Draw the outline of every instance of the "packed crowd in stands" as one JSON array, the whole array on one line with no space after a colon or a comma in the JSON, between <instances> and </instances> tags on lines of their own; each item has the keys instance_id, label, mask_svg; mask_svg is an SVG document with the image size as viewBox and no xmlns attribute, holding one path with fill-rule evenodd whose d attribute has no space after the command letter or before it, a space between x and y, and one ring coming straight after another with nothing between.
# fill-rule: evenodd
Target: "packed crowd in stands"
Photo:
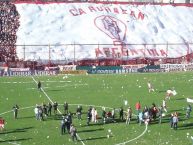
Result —
<instances>
[{"instance_id":1,"label":"packed crowd in stands","mask_svg":"<svg viewBox=\"0 0 193 145\"><path fill-rule=\"evenodd\" d=\"M15 46L17 38L16 33L19 27L19 14L16 9L15 5L9 2L2 2L1 0L0 5L0 61L6 61L15 59L15 53L16 46Z\"/></svg>"}]
</instances>

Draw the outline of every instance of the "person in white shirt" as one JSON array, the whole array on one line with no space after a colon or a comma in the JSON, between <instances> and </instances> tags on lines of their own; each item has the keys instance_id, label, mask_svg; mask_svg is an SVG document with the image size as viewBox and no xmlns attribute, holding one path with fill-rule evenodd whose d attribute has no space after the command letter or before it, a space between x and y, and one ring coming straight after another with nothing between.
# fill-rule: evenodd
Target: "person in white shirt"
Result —
<instances>
[{"instance_id":1,"label":"person in white shirt","mask_svg":"<svg viewBox=\"0 0 193 145\"><path fill-rule=\"evenodd\" d=\"M34 112L35 114L36 120L39 120L39 111L37 103L35 109L34 107Z\"/></svg>"},{"instance_id":2,"label":"person in white shirt","mask_svg":"<svg viewBox=\"0 0 193 145\"><path fill-rule=\"evenodd\" d=\"M150 81L147 82L149 94L151 92L154 92L154 89Z\"/></svg>"},{"instance_id":3,"label":"person in white shirt","mask_svg":"<svg viewBox=\"0 0 193 145\"><path fill-rule=\"evenodd\" d=\"M162 102L162 106L164 111L167 112L167 108L165 98Z\"/></svg>"}]
</instances>

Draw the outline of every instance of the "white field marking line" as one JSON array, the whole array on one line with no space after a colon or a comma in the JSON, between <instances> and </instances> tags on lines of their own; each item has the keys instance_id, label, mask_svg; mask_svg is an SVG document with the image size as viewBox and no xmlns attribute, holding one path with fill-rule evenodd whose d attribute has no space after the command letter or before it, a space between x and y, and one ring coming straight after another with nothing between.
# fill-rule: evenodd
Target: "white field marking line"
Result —
<instances>
[{"instance_id":1,"label":"white field marking line","mask_svg":"<svg viewBox=\"0 0 193 145\"><path fill-rule=\"evenodd\" d=\"M19 110L25 110L23 109L33 108L35 106L31 106L27 107L19 108ZM9 111L4 112L0 114L1 115L3 115L9 113L9 112L13 112L13 110L9 110Z\"/></svg>"},{"instance_id":2,"label":"white field marking line","mask_svg":"<svg viewBox=\"0 0 193 145\"><path fill-rule=\"evenodd\" d=\"M22 145L15 142L8 142L9 144L18 145ZM0 139L1 141L5 141L7 140L3 140L1 137Z\"/></svg>"},{"instance_id":3,"label":"white field marking line","mask_svg":"<svg viewBox=\"0 0 193 145\"><path fill-rule=\"evenodd\" d=\"M29 83L33 83L33 81L29 81L27 82L0 82L3 84L22 84Z\"/></svg>"},{"instance_id":4,"label":"white field marking line","mask_svg":"<svg viewBox=\"0 0 193 145\"><path fill-rule=\"evenodd\" d=\"M0 82L3 84L22 84L29 83L33 83L33 81L28 81L24 82L18 81L19 82L15 81L13 82ZM48 83L46 82L50 83L54 83L56 82L59 83L57 82L66 83L71 83L71 81L43 81L41 82Z\"/></svg>"},{"instance_id":5,"label":"white field marking line","mask_svg":"<svg viewBox=\"0 0 193 145\"><path fill-rule=\"evenodd\" d=\"M42 91L49 100L49 101L53 103L53 101L51 99L44 90L45 89L41 88ZM78 139L80 140L83 145L85 145L85 144L82 140L78 134L77 135ZM33 81L37 84L39 83L34 79L33 75L32 77ZM57 109L60 114L62 114L62 112L58 109Z\"/></svg>"},{"instance_id":6,"label":"white field marking line","mask_svg":"<svg viewBox=\"0 0 193 145\"><path fill-rule=\"evenodd\" d=\"M81 84L67 85L59 86L55 86L56 88L60 88L72 86L87 86L89 84L84 83L86 84ZM33 90L38 88L28 88L26 89ZM54 88L52 87L44 87L44 89L47 88L45 89L50 88Z\"/></svg>"},{"instance_id":7,"label":"white field marking line","mask_svg":"<svg viewBox=\"0 0 193 145\"><path fill-rule=\"evenodd\" d=\"M86 83L84 84L77 84L69 85L59 86L55 86L59 88L62 87L75 86L85 86L89 84Z\"/></svg>"},{"instance_id":8,"label":"white field marking line","mask_svg":"<svg viewBox=\"0 0 193 145\"><path fill-rule=\"evenodd\" d=\"M135 138L128 141L122 143L116 144L114 145L120 145L128 143L132 141L136 140L145 134L148 128L148 125L146 125L146 127L142 134L141 134ZM79 104L68 104L71 106L79 106L77 105L84 106L88 106L86 107L92 106L100 108L104 107L110 109L114 109L111 107L101 106L93 105ZM19 109L22 110L27 109L35 107L36 106L28 106L30 107L25 107ZM12 112L12 110L8 111L7 111L0 114L1 115L6 114L10 112ZM60 104L58 105L62 105L64 104Z\"/></svg>"},{"instance_id":9,"label":"white field marking line","mask_svg":"<svg viewBox=\"0 0 193 145\"><path fill-rule=\"evenodd\" d=\"M65 82L70 83L72 81L51 81L47 80L49 81L41 81L44 82L55 82L53 83L58 82L56 83L61 82Z\"/></svg>"},{"instance_id":10,"label":"white field marking line","mask_svg":"<svg viewBox=\"0 0 193 145\"><path fill-rule=\"evenodd\" d=\"M145 130L142 132L143 133L138 136L132 139L121 143L115 144L116 145L124 145L135 140L136 140L141 137L145 134L148 128L148 125L146 123Z\"/></svg>"}]
</instances>

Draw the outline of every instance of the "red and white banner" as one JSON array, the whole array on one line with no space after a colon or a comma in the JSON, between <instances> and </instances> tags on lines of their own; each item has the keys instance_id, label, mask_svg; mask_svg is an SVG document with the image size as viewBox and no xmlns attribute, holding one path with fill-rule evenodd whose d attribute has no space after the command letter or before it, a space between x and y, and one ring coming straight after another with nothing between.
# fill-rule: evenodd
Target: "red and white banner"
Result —
<instances>
[{"instance_id":1,"label":"red and white banner","mask_svg":"<svg viewBox=\"0 0 193 145\"><path fill-rule=\"evenodd\" d=\"M32 4L26 4L16 4L16 7L20 15L20 26L17 33L17 45L25 45L25 59L58 60L90 59L115 57L122 58L135 58L148 57L152 58L179 57L186 55L193 50L192 46L187 46L185 42L193 42L193 8L191 7L165 5L167 6L151 5L111 4L77 3L68 3ZM17 46L17 54L20 59L23 59L24 55L24 50L23 46ZM185 45L165 45L168 43L176 44L181 43ZM144 45L146 44L153 44L151 45Z\"/></svg>"}]
</instances>

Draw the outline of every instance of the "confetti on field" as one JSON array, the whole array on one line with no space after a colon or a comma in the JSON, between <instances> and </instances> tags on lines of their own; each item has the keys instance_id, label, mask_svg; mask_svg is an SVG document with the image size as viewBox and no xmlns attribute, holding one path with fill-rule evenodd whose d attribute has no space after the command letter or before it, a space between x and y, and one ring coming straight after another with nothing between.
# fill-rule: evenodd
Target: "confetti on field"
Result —
<instances>
[{"instance_id":1,"label":"confetti on field","mask_svg":"<svg viewBox=\"0 0 193 145\"><path fill-rule=\"evenodd\" d=\"M111 129L108 129L108 132L111 133Z\"/></svg>"},{"instance_id":2,"label":"confetti on field","mask_svg":"<svg viewBox=\"0 0 193 145\"><path fill-rule=\"evenodd\" d=\"M128 105L128 101L126 100L124 100L124 105L127 106Z\"/></svg>"}]
</instances>

